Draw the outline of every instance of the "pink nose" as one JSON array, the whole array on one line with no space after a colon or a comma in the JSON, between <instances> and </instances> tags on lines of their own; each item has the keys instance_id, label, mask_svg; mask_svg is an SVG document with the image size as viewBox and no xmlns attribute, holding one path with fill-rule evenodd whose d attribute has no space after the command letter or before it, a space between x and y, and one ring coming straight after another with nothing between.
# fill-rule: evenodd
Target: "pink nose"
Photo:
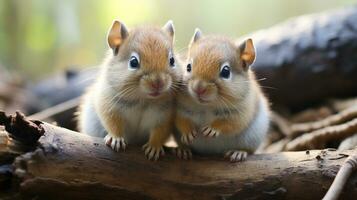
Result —
<instances>
[{"instance_id":1,"label":"pink nose","mask_svg":"<svg viewBox=\"0 0 357 200\"><path fill-rule=\"evenodd\" d=\"M206 91L206 88L200 87L198 87L195 91L195 93L199 96L203 95Z\"/></svg>"},{"instance_id":2,"label":"pink nose","mask_svg":"<svg viewBox=\"0 0 357 200\"><path fill-rule=\"evenodd\" d=\"M151 87L156 90L158 90L162 89L163 85L162 81L158 80L156 81L151 83Z\"/></svg>"}]
</instances>

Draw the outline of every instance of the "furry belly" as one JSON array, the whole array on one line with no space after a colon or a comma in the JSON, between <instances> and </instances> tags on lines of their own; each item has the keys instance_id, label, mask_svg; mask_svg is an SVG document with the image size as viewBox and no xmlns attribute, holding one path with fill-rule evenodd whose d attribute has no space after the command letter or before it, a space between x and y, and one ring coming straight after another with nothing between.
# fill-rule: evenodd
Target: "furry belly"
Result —
<instances>
[{"instance_id":1,"label":"furry belly","mask_svg":"<svg viewBox=\"0 0 357 200\"><path fill-rule=\"evenodd\" d=\"M123 110L116 112L121 112L126 122L125 125L124 138L128 144L142 145L148 142L150 135L151 129L155 127L159 122L164 120L166 116L165 115L166 112L156 109L156 107L150 107L144 108L141 107L128 109L123 112ZM87 103L82 111L82 115L87 117L82 117L81 122L82 131L87 134L92 136L101 137L105 137L107 134L107 132L103 126L96 112L92 103Z\"/></svg>"},{"instance_id":2,"label":"furry belly","mask_svg":"<svg viewBox=\"0 0 357 200\"><path fill-rule=\"evenodd\" d=\"M221 135L216 138L207 138L199 134L194 140L190 147L193 152L198 154L209 155L222 154L229 150L243 150L252 153L255 151L264 139L268 130L269 126L269 114L265 102L261 101L259 105L259 109L257 113L252 121L248 127L240 133L225 135Z\"/></svg>"},{"instance_id":3,"label":"furry belly","mask_svg":"<svg viewBox=\"0 0 357 200\"><path fill-rule=\"evenodd\" d=\"M157 126L159 124L164 121L166 117L165 112L163 112L152 107L147 107L145 110L141 108L133 110L128 111L124 114L124 118L127 122L125 125L125 130L124 137L127 141L128 143L142 145L148 142L150 135L151 130Z\"/></svg>"}]
</instances>

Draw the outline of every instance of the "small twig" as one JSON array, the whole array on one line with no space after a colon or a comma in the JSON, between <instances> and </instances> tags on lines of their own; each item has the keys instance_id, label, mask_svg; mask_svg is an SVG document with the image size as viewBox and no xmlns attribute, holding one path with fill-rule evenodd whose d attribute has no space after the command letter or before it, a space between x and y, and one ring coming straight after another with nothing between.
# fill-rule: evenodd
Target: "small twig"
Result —
<instances>
[{"instance_id":1,"label":"small twig","mask_svg":"<svg viewBox=\"0 0 357 200\"><path fill-rule=\"evenodd\" d=\"M336 160L348 157L348 155L344 154L339 154L339 156L337 157L327 159L329 160Z\"/></svg>"},{"instance_id":2,"label":"small twig","mask_svg":"<svg viewBox=\"0 0 357 200\"><path fill-rule=\"evenodd\" d=\"M333 140L339 140L350 136L356 133L357 131L357 118L353 119L353 120L341 125L331 126L308 133L296 138L288 143L286 146L285 150L290 151L302 150L319 148L323 148L326 143L327 142Z\"/></svg>"},{"instance_id":3,"label":"small twig","mask_svg":"<svg viewBox=\"0 0 357 200\"><path fill-rule=\"evenodd\" d=\"M294 138L305 133L310 132L330 126L339 124L345 122L354 118L357 118L357 105L355 105L351 107L346 109L339 113L331 116L319 121L315 122L303 123L295 124L291 126L291 133L290 137Z\"/></svg>"},{"instance_id":4,"label":"small twig","mask_svg":"<svg viewBox=\"0 0 357 200\"><path fill-rule=\"evenodd\" d=\"M279 139L281 137L281 133L276 132L278 131L273 131L273 130L269 132L264 140L259 146L257 150L254 152L257 154L264 153L269 146L273 144L273 143L278 140L274 140L278 135Z\"/></svg>"},{"instance_id":5,"label":"small twig","mask_svg":"<svg viewBox=\"0 0 357 200\"><path fill-rule=\"evenodd\" d=\"M338 147L338 150L343 150L352 149L357 146L357 131L355 134L342 140Z\"/></svg>"},{"instance_id":6,"label":"small twig","mask_svg":"<svg viewBox=\"0 0 357 200\"><path fill-rule=\"evenodd\" d=\"M284 118L277 113L275 112L271 112L271 120L277 127L282 134L286 136L290 135L291 130L290 127L290 123Z\"/></svg>"},{"instance_id":7,"label":"small twig","mask_svg":"<svg viewBox=\"0 0 357 200\"><path fill-rule=\"evenodd\" d=\"M27 118L32 119L36 119L42 121L52 121L49 119L54 116L66 111L67 110L76 108L79 105L82 98L83 97L78 97L62 103L46 109L34 114L27 117Z\"/></svg>"},{"instance_id":8,"label":"small twig","mask_svg":"<svg viewBox=\"0 0 357 200\"><path fill-rule=\"evenodd\" d=\"M330 105L328 106L330 107L336 112L341 112L341 111L346 109L352 106L357 105L357 97L352 97L354 98L342 99L334 99L329 102Z\"/></svg>"},{"instance_id":9,"label":"small twig","mask_svg":"<svg viewBox=\"0 0 357 200\"><path fill-rule=\"evenodd\" d=\"M271 144L264 149L264 153L275 153L280 152L284 150L287 144L290 140L289 138L284 138L280 140Z\"/></svg>"},{"instance_id":10,"label":"small twig","mask_svg":"<svg viewBox=\"0 0 357 200\"><path fill-rule=\"evenodd\" d=\"M357 150L356 152L355 150L354 155L349 156L346 160L344 164L339 171L336 176L333 182L328 191L324 197L323 200L337 200L345 185L352 172L356 170L357 168Z\"/></svg>"},{"instance_id":11,"label":"small twig","mask_svg":"<svg viewBox=\"0 0 357 200\"><path fill-rule=\"evenodd\" d=\"M316 108L310 108L295 114L290 118L290 121L293 123L304 123L312 121L317 121L325 118L333 114L333 112L331 108L325 105L324 106ZM335 113L337 113L336 111Z\"/></svg>"}]
</instances>

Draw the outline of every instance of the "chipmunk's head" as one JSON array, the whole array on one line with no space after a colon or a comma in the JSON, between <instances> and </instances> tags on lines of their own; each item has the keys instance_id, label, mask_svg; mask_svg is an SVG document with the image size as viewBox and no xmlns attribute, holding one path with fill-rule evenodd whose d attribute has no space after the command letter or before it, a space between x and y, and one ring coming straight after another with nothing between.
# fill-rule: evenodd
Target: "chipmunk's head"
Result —
<instances>
[{"instance_id":1,"label":"chipmunk's head","mask_svg":"<svg viewBox=\"0 0 357 200\"><path fill-rule=\"evenodd\" d=\"M118 21L114 21L108 33L108 44L112 51L106 64L106 77L111 88L116 89L118 96L130 98L148 98L152 99L159 98L168 94L173 91L177 82L178 76L176 72L177 61L173 50L174 36L174 27L172 21L167 22L162 28L154 27L150 26L137 28L129 31L124 24Z\"/></svg>"},{"instance_id":2,"label":"chipmunk's head","mask_svg":"<svg viewBox=\"0 0 357 200\"><path fill-rule=\"evenodd\" d=\"M223 105L230 106L232 102L241 99L243 99L249 88L249 66L255 61L255 49L252 40L248 39L239 44L236 44L229 39L223 37L209 36L203 36L200 30L197 28L190 42L186 65L183 65L184 74L183 81L186 83L189 94L200 104Z\"/></svg>"}]
</instances>

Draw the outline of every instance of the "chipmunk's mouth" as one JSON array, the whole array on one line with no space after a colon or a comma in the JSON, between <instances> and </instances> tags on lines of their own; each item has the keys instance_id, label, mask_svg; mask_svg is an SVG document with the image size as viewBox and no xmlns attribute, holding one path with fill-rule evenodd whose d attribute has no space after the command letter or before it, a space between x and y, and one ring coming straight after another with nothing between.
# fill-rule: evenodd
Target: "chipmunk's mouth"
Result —
<instances>
[{"instance_id":1,"label":"chipmunk's mouth","mask_svg":"<svg viewBox=\"0 0 357 200\"><path fill-rule=\"evenodd\" d=\"M163 94L163 92L161 91L155 91L147 93L147 97L153 99L161 97Z\"/></svg>"},{"instance_id":2,"label":"chipmunk's mouth","mask_svg":"<svg viewBox=\"0 0 357 200\"><path fill-rule=\"evenodd\" d=\"M198 103L203 104L209 104L211 101L207 99L200 96L196 96L195 98Z\"/></svg>"},{"instance_id":3,"label":"chipmunk's mouth","mask_svg":"<svg viewBox=\"0 0 357 200\"><path fill-rule=\"evenodd\" d=\"M191 98L195 100L197 103L202 104L208 104L212 103L213 100L208 96L206 95L199 95L195 93L191 92L190 93Z\"/></svg>"},{"instance_id":4,"label":"chipmunk's mouth","mask_svg":"<svg viewBox=\"0 0 357 200\"><path fill-rule=\"evenodd\" d=\"M157 91L156 92L152 92L148 94L149 96L153 97L157 97L161 95L162 93Z\"/></svg>"}]
</instances>

